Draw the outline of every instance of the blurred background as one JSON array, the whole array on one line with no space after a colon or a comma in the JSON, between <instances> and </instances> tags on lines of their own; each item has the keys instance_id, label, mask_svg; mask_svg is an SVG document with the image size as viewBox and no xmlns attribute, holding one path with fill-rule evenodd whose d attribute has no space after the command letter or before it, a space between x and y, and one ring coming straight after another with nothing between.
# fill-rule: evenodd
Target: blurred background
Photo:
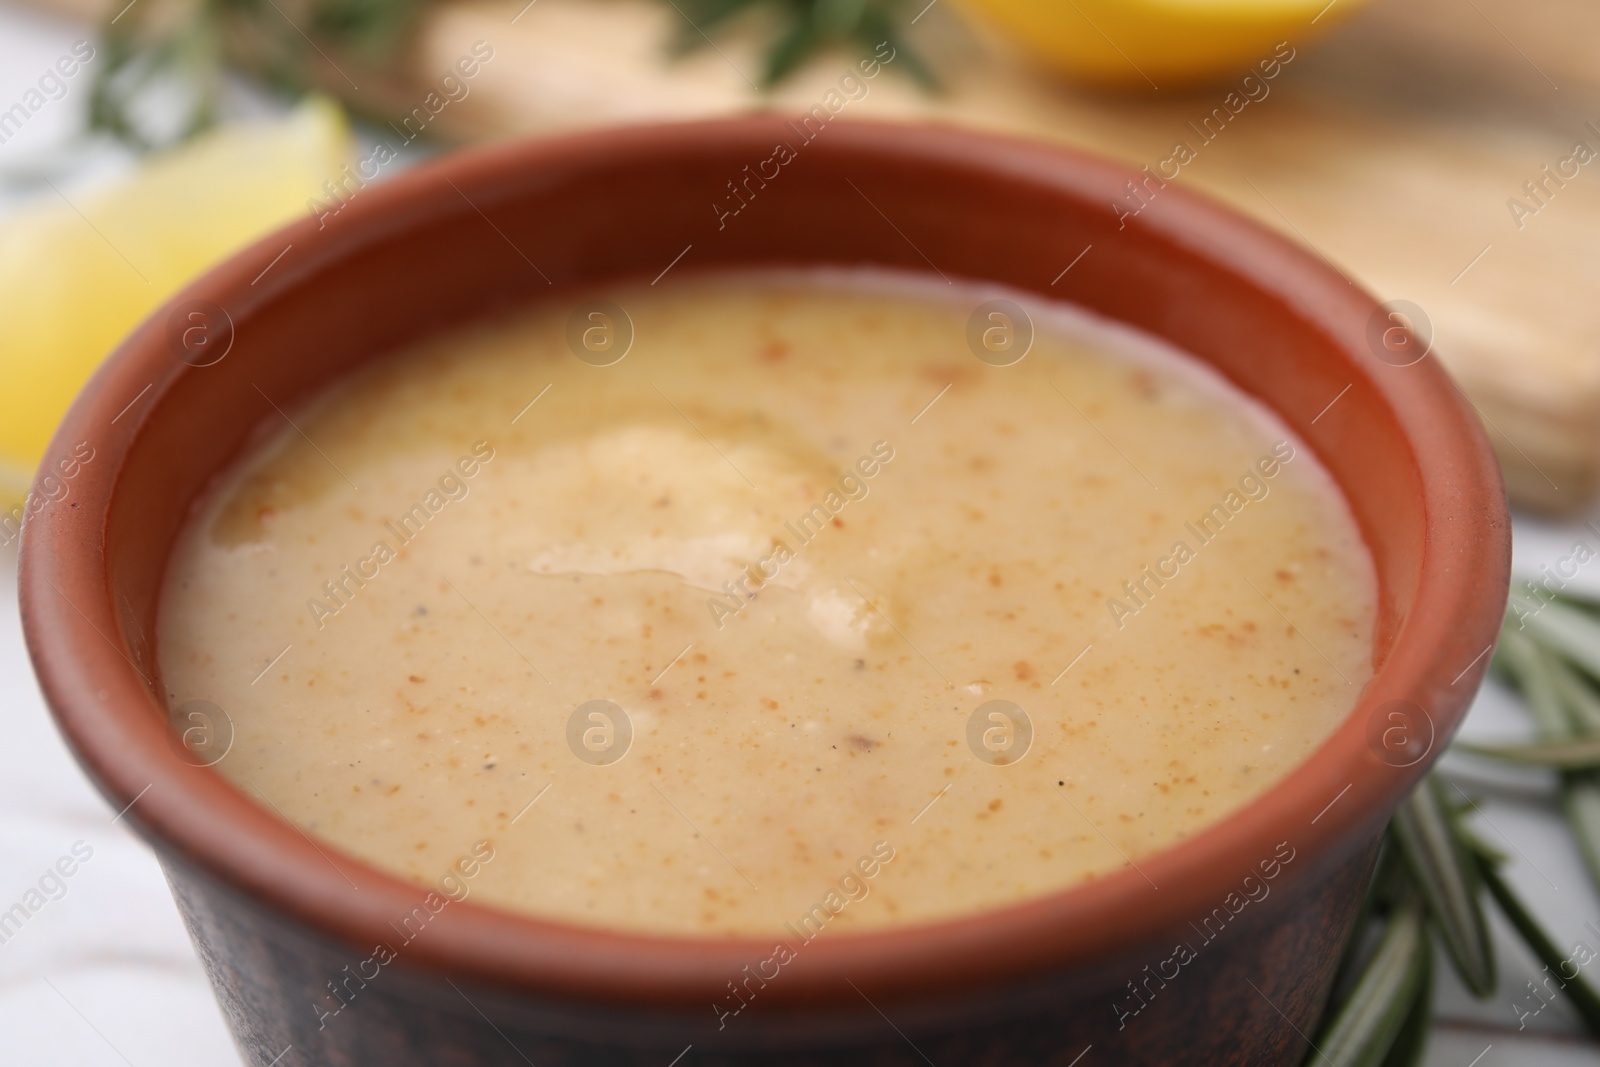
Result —
<instances>
[{"instance_id":1,"label":"blurred background","mask_svg":"<svg viewBox=\"0 0 1600 1067\"><path fill-rule=\"evenodd\" d=\"M90 854L20 929L0 933L0 1064L236 1064L237 1055L151 855L106 809L66 754L37 696L15 613L16 536L30 483L56 422L93 369L136 322L209 265L285 222L330 214L367 184L464 145L621 122L667 122L755 110L956 123L1079 145L1145 172L1116 209L1133 216L1169 185L1207 192L1303 244L1391 306L1453 374L1491 432L1517 511L1516 568L1527 577L1571 558L1577 541L1600 548L1600 164L1600 8L1577 0L853 0L33 0L0 4L0 600L0 912L30 892L60 856ZM1510 857L1505 872L1561 946L1600 946L1600 904L1549 770L1511 770L1452 752L1445 769L1482 804L1475 829ZM1490 917L1503 968L1496 994L1479 1002L1441 965L1426 1064L1471 1067L1600 1063L1600 1048L1564 999L1526 1014L1540 963L1497 913ZM1506 740L1532 730L1515 693L1492 682L1468 718L1467 738ZM1569 589L1600 594L1600 564L1582 564ZM876 56L878 76L857 78L859 60Z\"/></svg>"}]
</instances>

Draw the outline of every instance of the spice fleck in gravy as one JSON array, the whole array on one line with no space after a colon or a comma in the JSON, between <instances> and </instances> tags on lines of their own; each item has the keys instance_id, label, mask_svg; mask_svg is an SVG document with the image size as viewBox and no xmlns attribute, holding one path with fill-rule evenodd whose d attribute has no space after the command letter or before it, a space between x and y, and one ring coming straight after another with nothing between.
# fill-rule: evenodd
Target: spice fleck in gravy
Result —
<instances>
[{"instance_id":1,"label":"spice fleck in gravy","mask_svg":"<svg viewBox=\"0 0 1600 1067\"><path fill-rule=\"evenodd\" d=\"M790 926L866 930L1004 906L1115 873L1219 820L1281 780L1333 731L1372 674L1374 570L1346 504L1310 451L1267 412L1196 362L1132 332L1028 296L882 274L838 271L707 275L553 301L431 339L361 370L285 422L201 501L169 567L160 619L160 667L179 728L190 701L210 701L232 725L232 744L215 769L326 844L428 886L472 854L474 900L555 920L677 935L775 934ZM1031 324L993 308L1010 298L1028 304Z\"/></svg>"}]
</instances>

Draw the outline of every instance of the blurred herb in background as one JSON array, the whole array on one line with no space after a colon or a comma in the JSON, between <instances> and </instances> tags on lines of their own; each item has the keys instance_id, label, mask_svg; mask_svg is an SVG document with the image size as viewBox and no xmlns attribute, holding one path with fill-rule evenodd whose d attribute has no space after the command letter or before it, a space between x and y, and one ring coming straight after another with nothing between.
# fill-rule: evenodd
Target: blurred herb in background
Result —
<instances>
[{"instance_id":1,"label":"blurred herb in background","mask_svg":"<svg viewBox=\"0 0 1600 1067\"><path fill-rule=\"evenodd\" d=\"M404 82L407 46L432 0L177 0L130 5L103 28L103 61L97 65L89 103L89 128L141 151L181 141L215 124L227 71L231 66L295 97L315 87L334 93L355 113L382 122L396 117L383 112L384 85ZM904 43L904 30L917 16L908 15L907 0L667 0L683 25L664 45L668 55L679 56L713 43L712 37L743 23L767 40L761 88L771 89L821 50L838 47L869 55L884 41L895 49L902 67L923 87L938 85L930 66ZM381 83L363 99L357 83Z\"/></svg>"},{"instance_id":2,"label":"blurred herb in background","mask_svg":"<svg viewBox=\"0 0 1600 1067\"><path fill-rule=\"evenodd\" d=\"M138 151L185 140L219 121L218 104L230 66L296 97L317 86L334 90L358 114L373 114L356 96L356 85L343 71L343 65L354 64L363 71L379 70L398 61L429 0L180 0L171 4L147 3L126 8L103 28L104 60L98 67L89 102L89 132L107 134ZM332 80L316 76L321 67L333 68ZM341 56L341 64L330 59L329 51Z\"/></svg>"},{"instance_id":3,"label":"blurred herb in background","mask_svg":"<svg viewBox=\"0 0 1600 1067\"><path fill-rule=\"evenodd\" d=\"M762 82L764 88L775 86L817 52L831 46L846 46L870 56L878 45L887 41L912 77L926 89L938 88L938 80L929 65L906 45L901 31L908 23L906 4L900 0L669 0L683 17L684 25L669 47L678 55L711 43L710 35L743 15L762 14L773 20L775 31L767 47Z\"/></svg>"}]
</instances>

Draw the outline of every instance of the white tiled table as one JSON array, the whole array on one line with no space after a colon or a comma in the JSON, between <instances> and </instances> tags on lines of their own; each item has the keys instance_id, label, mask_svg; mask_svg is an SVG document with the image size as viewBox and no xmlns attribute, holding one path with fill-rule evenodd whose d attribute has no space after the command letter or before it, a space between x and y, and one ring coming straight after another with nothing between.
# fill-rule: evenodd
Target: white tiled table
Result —
<instances>
[{"instance_id":1,"label":"white tiled table","mask_svg":"<svg viewBox=\"0 0 1600 1067\"><path fill-rule=\"evenodd\" d=\"M0 911L15 903L77 841L93 849L93 856L68 880L66 894L39 910L19 933L0 946L0 1067L70 1064L80 1067L218 1067L239 1061L151 852L114 818L68 755L40 700L22 642L16 609L14 549L0 548ZM1495 923L1502 968L1501 994L1487 1002L1476 1002L1441 965L1437 1024L1426 1063L1431 1067L1571 1067L1600 1063L1600 1046L1588 1042L1564 1002L1547 1007L1519 1033L1511 999L1539 969L1504 922ZM1515 856L1508 873L1564 945L1581 938L1600 950L1584 923L1600 924L1600 901L1554 808L1551 781L1537 773L1497 777L1494 792L1485 794L1483 835ZM0 101L14 101L48 64L88 33L79 27L0 6ZM0 171L69 131L80 100L70 96L35 115L22 135L0 147ZM1530 573L1566 552L1581 528L1517 520L1516 557L1519 570ZM1506 737L1528 728L1514 700L1492 686L1477 700L1464 731L1472 737ZM1448 759L1463 785L1486 779L1464 762ZM1600 593L1599 562L1579 578ZM109 165L102 155L90 165Z\"/></svg>"}]
</instances>

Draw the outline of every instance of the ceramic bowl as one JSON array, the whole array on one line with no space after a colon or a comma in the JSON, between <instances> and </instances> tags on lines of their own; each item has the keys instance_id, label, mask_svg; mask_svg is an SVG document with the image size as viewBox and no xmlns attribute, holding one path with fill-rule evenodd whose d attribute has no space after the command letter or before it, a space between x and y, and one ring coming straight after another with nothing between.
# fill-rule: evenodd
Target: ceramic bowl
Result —
<instances>
[{"instance_id":1,"label":"ceramic bowl","mask_svg":"<svg viewBox=\"0 0 1600 1067\"><path fill-rule=\"evenodd\" d=\"M88 447L65 498L31 516L22 538L21 589L27 639L48 700L70 745L112 806L153 845L248 1063L438 1065L969 1064L1289 1064L1299 1060L1329 987L1386 821L1455 729L1486 668L1508 590L1509 524L1499 473L1475 416L1402 315L1365 293L1316 255L1170 183L1130 215L1124 193L1135 172L1067 150L944 128L830 122L823 131L767 116L689 125L618 129L463 153L346 194L206 274L129 336L82 393L52 443L52 458ZM374 972L369 960L427 891L311 840L173 744L152 646L163 568L193 501L278 416L263 394L286 406L306 400L347 370L423 335L520 302L623 277L650 280L675 263L678 270L765 265L872 265L994 282L1078 304L1184 348L1274 410L1314 451L1346 496L1375 561L1381 591L1375 675L1349 716L1303 765L1242 810L1130 869L1022 904L927 925L817 939L726 1026L713 1006L774 948L765 940L671 938L579 928L463 902L443 910L400 957ZM1269 894L1239 906L1241 896L1276 858ZM730 182L746 190L731 216ZM776 145L792 155L771 175Z\"/></svg>"}]
</instances>

